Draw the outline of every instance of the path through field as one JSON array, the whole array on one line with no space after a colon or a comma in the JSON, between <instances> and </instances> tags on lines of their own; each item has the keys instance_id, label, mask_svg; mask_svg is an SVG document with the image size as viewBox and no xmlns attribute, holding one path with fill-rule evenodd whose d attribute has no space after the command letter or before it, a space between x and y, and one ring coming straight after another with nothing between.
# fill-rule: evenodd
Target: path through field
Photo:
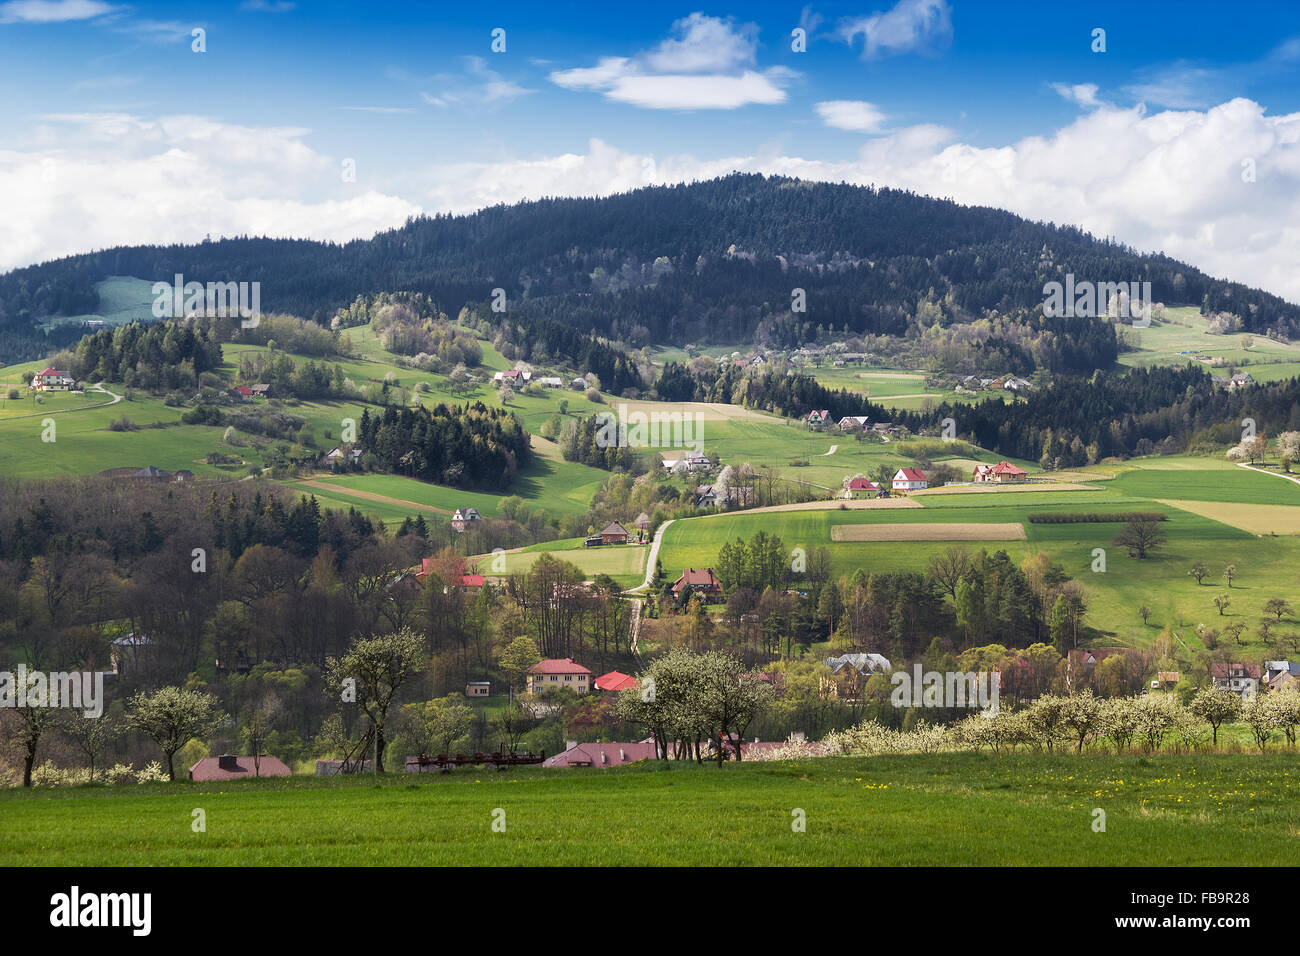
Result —
<instances>
[{"instance_id":1,"label":"path through field","mask_svg":"<svg viewBox=\"0 0 1300 956\"><path fill-rule=\"evenodd\" d=\"M838 444L832 444L827 452L823 453L822 457L828 456L836 452L838 448Z\"/></svg>"},{"instance_id":2,"label":"path through field","mask_svg":"<svg viewBox=\"0 0 1300 956\"><path fill-rule=\"evenodd\" d=\"M664 533L668 527L672 524L674 519L669 519L659 526L655 533L646 562L644 582L635 590L648 589L653 585L658 555L662 544Z\"/></svg>"}]
</instances>

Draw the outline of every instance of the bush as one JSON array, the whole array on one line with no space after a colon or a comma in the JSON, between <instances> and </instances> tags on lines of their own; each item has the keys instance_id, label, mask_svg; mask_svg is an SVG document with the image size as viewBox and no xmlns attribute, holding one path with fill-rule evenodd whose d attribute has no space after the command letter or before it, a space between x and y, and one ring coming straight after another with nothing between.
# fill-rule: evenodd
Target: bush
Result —
<instances>
[{"instance_id":1,"label":"bush","mask_svg":"<svg viewBox=\"0 0 1300 956\"><path fill-rule=\"evenodd\" d=\"M1168 515L1162 513L1128 512L1126 513L1031 513L1026 516L1028 521L1032 523L1057 524L1079 523L1124 522L1139 520L1164 521L1168 520Z\"/></svg>"}]
</instances>

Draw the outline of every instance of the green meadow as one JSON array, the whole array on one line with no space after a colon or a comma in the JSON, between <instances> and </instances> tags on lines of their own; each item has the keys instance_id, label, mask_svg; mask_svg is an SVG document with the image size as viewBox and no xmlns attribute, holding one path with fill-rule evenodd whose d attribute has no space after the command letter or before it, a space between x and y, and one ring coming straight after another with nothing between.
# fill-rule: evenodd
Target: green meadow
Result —
<instances>
[{"instance_id":1,"label":"green meadow","mask_svg":"<svg viewBox=\"0 0 1300 956\"><path fill-rule=\"evenodd\" d=\"M1294 598L1300 557L1300 537L1292 535L1263 536L1156 500L1151 496L1193 498L1188 489L1224 480L1227 500L1300 505L1297 488L1277 478L1209 461L1199 472L1193 466L1145 471L1145 459L1113 481L1095 481L1093 491L962 493L914 496L923 507L910 509L791 511L753 514L737 513L678 520L667 529L659 558L668 576L686 567L713 566L723 542L750 537L761 530L780 537L788 548L828 548L835 575L849 575L859 568L870 572L923 571L932 557L951 546L1004 551L1016 562L1042 550L1086 587L1088 594L1087 622L1102 643L1146 647L1163 628L1170 627L1188 650L1201 647L1196 625L1221 629L1238 621L1248 625L1242 636L1251 658L1265 650L1255 631L1270 597ZM940 540L860 542L831 540L831 527L848 524L997 524L1022 522L1027 540L950 541ZM1140 561L1113 544L1120 522L1041 524L1027 521L1030 512L1159 512L1169 516L1161 525L1169 540L1153 555ZM1199 561L1209 572L1200 586L1187 572ZM1276 625L1283 632L1296 630L1300 623L1293 612ZM1229 593L1232 602L1221 614L1212 601L1218 593ZM1235 565L1238 575L1229 589L1221 575L1228 564ZM1097 548L1105 550L1105 572L1094 570ZM1194 464L1198 459L1154 460L1154 464ZM1144 625L1137 612L1144 604L1152 612Z\"/></svg>"},{"instance_id":2,"label":"green meadow","mask_svg":"<svg viewBox=\"0 0 1300 956\"><path fill-rule=\"evenodd\" d=\"M0 792L0 865L14 866L499 865L959 865L1181 866L1293 864L1300 814L1293 754L1158 756L944 754L694 766L649 762L618 769L491 771L467 768L448 774L344 778L297 777L210 785L185 783ZM206 833L191 829L196 807L206 814ZM1094 809L1105 810L1105 833L1093 832Z\"/></svg>"}]
</instances>

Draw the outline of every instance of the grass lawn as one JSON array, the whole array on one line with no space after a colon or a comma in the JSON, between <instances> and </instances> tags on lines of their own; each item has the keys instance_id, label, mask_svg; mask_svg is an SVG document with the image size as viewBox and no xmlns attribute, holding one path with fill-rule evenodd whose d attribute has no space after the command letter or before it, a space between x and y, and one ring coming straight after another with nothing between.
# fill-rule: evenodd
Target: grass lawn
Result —
<instances>
[{"instance_id":1,"label":"grass lawn","mask_svg":"<svg viewBox=\"0 0 1300 956\"><path fill-rule=\"evenodd\" d=\"M0 863L6 866L341 865L1146 865L1292 865L1300 814L1293 754L1179 757L942 754L697 767L652 763L611 770L460 770L453 774L344 779L305 777L209 785L185 783L0 793ZM191 810L206 810L207 833L191 832ZM1106 810L1106 833L1092 832L1093 808ZM806 814L806 833L792 831L795 810ZM505 832L492 831L493 812L504 811Z\"/></svg>"},{"instance_id":2,"label":"grass lawn","mask_svg":"<svg viewBox=\"0 0 1300 956\"><path fill-rule=\"evenodd\" d=\"M490 574L525 574L542 554L546 553L575 565L590 579L601 573L607 574L626 589L643 583L646 557L649 551L649 545L614 545L586 548L580 539L571 539L561 542L550 542L499 556L505 563L505 570L494 569L494 557L485 557L478 565L479 571Z\"/></svg>"}]
</instances>

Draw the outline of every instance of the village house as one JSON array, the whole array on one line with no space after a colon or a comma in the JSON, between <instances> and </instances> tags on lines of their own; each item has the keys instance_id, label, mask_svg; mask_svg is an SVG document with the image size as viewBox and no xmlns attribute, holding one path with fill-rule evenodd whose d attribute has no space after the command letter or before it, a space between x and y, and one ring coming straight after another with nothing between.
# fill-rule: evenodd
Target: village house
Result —
<instances>
[{"instance_id":1,"label":"village house","mask_svg":"<svg viewBox=\"0 0 1300 956\"><path fill-rule=\"evenodd\" d=\"M711 568L705 568L699 569L689 568L684 570L682 574L672 585L672 590L675 594L679 594L684 590L701 595L706 598L716 598L721 596L722 586Z\"/></svg>"},{"instance_id":2,"label":"village house","mask_svg":"<svg viewBox=\"0 0 1300 956\"><path fill-rule=\"evenodd\" d=\"M72 389L76 382L69 373L49 367L35 374L31 384L32 388L39 391L64 391Z\"/></svg>"},{"instance_id":3,"label":"village house","mask_svg":"<svg viewBox=\"0 0 1300 956\"><path fill-rule=\"evenodd\" d=\"M253 389L246 385L239 385L229 390L229 396L234 400L238 402L247 402L252 401L254 394Z\"/></svg>"},{"instance_id":4,"label":"village house","mask_svg":"<svg viewBox=\"0 0 1300 956\"><path fill-rule=\"evenodd\" d=\"M616 671L611 671L597 678L594 682L595 689L607 693L617 693L624 690L635 689L638 684L636 677Z\"/></svg>"},{"instance_id":5,"label":"village house","mask_svg":"<svg viewBox=\"0 0 1300 956\"><path fill-rule=\"evenodd\" d=\"M1252 376L1248 373L1236 373L1229 378L1228 386L1229 390L1233 390L1250 385L1254 383Z\"/></svg>"},{"instance_id":6,"label":"village house","mask_svg":"<svg viewBox=\"0 0 1300 956\"><path fill-rule=\"evenodd\" d=\"M830 421L828 409L810 411L805 421L808 428L815 430L822 430Z\"/></svg>"},{"instance_id":7,"label":"village house","mask_svg":"<svg viewBox=\"0 0 1300 956\"><path fill-rule=\"evenodd\" d=\"M928 479L921 470L915 468L907 467L898 469L892 479L891 486L894 491L908 491L924 489L928 487Z\"/></svg>"},{"instance_id":8,"label":"village house","mask_svg":"<svg viewBox=\"0 0 1300 956\"><path fill-rule=\"evenodd\" d=\"M565 384L561 378L552 376L542 377L539 380L540 384L549 388L561 388Z\"/></svg>"},{"instance_id":9,"label":"village house","mask_svg":"<svg viewBox=\"0 0 1300 956\"><path fill-rule=\"evenodd\" d=\"M453 514L450 522L453 529L458 533L463 533L471 523L481 520L481 516L476 508L459 508Z\"/></svg>"},{"instance_id":10,"label":"village house","mask_svg":"<svg viewBox=\"0 0 1300 956\"><path fill-rule=\"evenodd\" d=\"M996 483L1023 482L1027 477L1027 472L1017 466L1006 461L1001 461L993 465L980 464L974 468L973 480L978 483L991 482Z\"/></svg>"},{"instance_id":11,"label":"village house","mask_svg":"<svg viewBox=\"0 0 1300 956\"><path fill-rule=\"evenodd\" d=\"M110 661L113 674L119 676L123 674L124 667L136 665L144 657L152 652L153 640L147 636L136 632L131 632L124 636L116 638L110 643Z\"/></svg>"},{"instance_id":12,"label":"village house","mask_svg":"<svg viewBox=\"0 0 1300 956\"><path fill-rule=\"evenodd\" d=\"M1158 671L1156 676L1151 683L1151 689L1156 690L1172 690L1179 682L1181 678L1180 672L1176 671Z\"/></svg>"},{"instance_id":13,"label":"village house","mask_svg":"<svg viewBox=\"0 0 1300 956\"><path fill-rule=\"evenodd\" d=\"M711 463L708 457L701 452L692 451L682 458L672 459L664 458L663 465L666 470L674 472L690 472L709 468Z\"/></svg>"},{"instance_id":14,"label":"village house","mask_svg":"<svg viewBox=\"0 0 1300 956\"><path fill-rule=\"evenodd\" d=\"M1258 691L1261 675L1260 665L1235 662L1211 662L1210 675L1216 688L1236 693L1245 701L1253 700Z\"/></svg>"},{"instance_id":15,"label":"village house","mask_svg":"<svg viewBox=\"0 0 1300 956\"><path fill-rule=\"evenodd\" d=\"M590 670L574 662L572 658L563 659L545 659L532 666L526 674L526 689L528 693L537 693L564 688L583 695L589 691L592 674Z\"/></svg>"},{"instance_id":16,"label":"village house","mask_svg":"<svg viewBox=\"0 0 1300 956\"><path fill-rule=\"evenodd\" d=\"M705 485L696 486L696 503L702 507L716 507L720 505L734 505L744 507L752 503L754 499L754 488L746 486L731 485L721 492L717 485Z\"/></svg>"},{"instance_id":17,"label":"village house","mask_svg":"<svg viewBox=\"0 0 1300 956\"><path fill-rule=\"evenodd\" d=\"M859 476L851 479L846 486L845 496L851 498L856 498L869 497L873 494L879 492L879 485L863 477Z\"/></svg>"},{"instance_id":18,"label":"village house","mask_svg":"<svg viewBox=\"0 0 1300 956\"><path fill-rule=\"evenodd\" d=\"M271 398L273 387L271 384L254 384L250 387L254 396L260 398Z\"/></svg>"},{"instance_id":19,"label":"village house","mask_svg":"<svg viewBox=\"0 0 1300 956\"><path fill-rule=\"evenodd\" d=\"M569 768L594 767L604 769L615 766L621 766L647 759L656 759L660 756L657 746L651 737L644 741L633 743L578 743L570 741L566 750L543 761L542 766Z\"/></svg>"},{"instance_id":20,"label":"village house","mask_svg":"<svg viewBox=\"0 0 1300 956\"><path fill-rule=\"evenodd\" d=\"M847 416L839 419L838 426L841 431L848 432L860 431L868 428L871 424L868 416Z\"/></svg>"},{"instance_id":21,"label":"village house","mask_svg":"<svg viewBox=\"0 0 1300 956\"><path fill-rule=\"evenodd\" d=\"M465 696L468 698L485 698L490 696L490 681L472 681L466 683L465 690Z\"/></svg>"},{"instance_id":22,"label":"village house","mask_svg":"<svg viewBox=\"0 0 1300 956\"><path fill-rule=\"evenodd\" d=\"M532 379L532 371L516 369L510 369L512 370L500 371L494 374L493 381L500 384L508 384L514 386L518 386L526 384Z\"/></svg>"},{"instance_id":23,"label":"village house","mask_svg":"<svg viewBox=\"0 0 1300 956\"><path fill-rule=\"evenodd\" d=\"M348 460L355 462L361 459L363 452L361 448L355 447L345 450L343 446L337 446L329 452L323 457L326 462L332 462Z\"/></svg>"},{"instance_id":24,"label":"village house","mask_svg":"<svg viewBox=\"0 0 1300 956\"><path fill-rule=\"evenodd\" d=\"M279 758L269 755L263 754L256 757L227 755L213 756L201 759L189 768L190 780L197 782L212 782L245 779L252 777L291 777L291 771Z\"/></svg>"}]
</instances>

